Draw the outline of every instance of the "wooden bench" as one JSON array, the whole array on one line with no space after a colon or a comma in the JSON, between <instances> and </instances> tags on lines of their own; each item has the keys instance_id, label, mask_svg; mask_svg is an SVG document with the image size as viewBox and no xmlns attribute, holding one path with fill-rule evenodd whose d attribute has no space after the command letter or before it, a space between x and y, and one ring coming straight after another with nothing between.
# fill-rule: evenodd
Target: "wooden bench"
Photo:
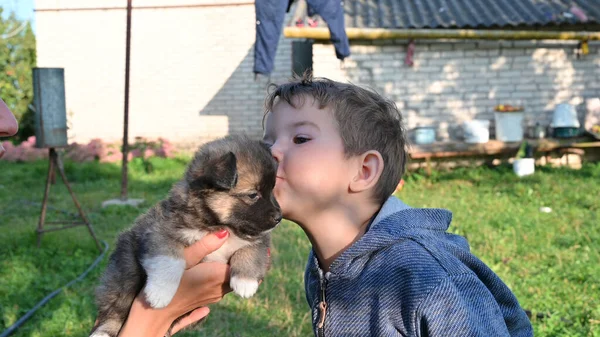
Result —
<instances>
[{"instance_id":1,"label":"wooden bench","mask_svg":"<svg viewBox=\"0 0 600 337\"><path fill-rule=\"evenodd\" d=\"M431 173L431 162L435 160L449 160L461 158L512 158L517 152L522 142L513 142L509 143L496 140L491 140L486 143L480 144L471 144L456 141L440 142L424 145L411 145L409 149L409 154L413 163L425 163L427 172ZM584 156L587 149L600 149L600 142L590 137L577 137L579 138L559 139L550 138L544 139L525 139L529 144L534 147L534 156L538 157L556 154L574 153Z\"/></svg>"}]
</instances>

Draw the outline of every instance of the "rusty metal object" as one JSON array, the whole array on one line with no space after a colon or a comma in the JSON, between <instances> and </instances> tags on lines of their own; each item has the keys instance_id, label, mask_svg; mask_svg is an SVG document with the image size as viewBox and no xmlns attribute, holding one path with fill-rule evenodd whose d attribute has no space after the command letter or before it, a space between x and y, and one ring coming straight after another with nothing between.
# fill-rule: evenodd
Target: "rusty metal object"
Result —
<instances>
[{"instance_id":1,"label":"rusty metal object","mask_svg":"<svg viewBox=\"0 0 600 337\"><path fill-rule=\"evenodd\" d=\"M577 40L581 41L596 40L600 40L600 32L572 31L543 31L539 30L523 31L499 30L453 29L396 29L374 28L346 28L346 33L349 39L377 40L384 39L460 39L503 40ZM309 28L303 27L284 27L284 36L287 38L306 38L318 40L330 40L330 35L328 28L322 27Z\"/></svg>"},{"instance_id":2,"label":"rusty metal object","mask_svg":"<svg viewBox=\"0 0 600 337\"><path fill-rule=\"evenodd\" d=\"M129 102L129 92L130 70L130 52L131 30L131 22L132 0L128 0L127 9L126 36L126 46L125 69L125 86L124 109L123 143L122 148L122 169L121 192L121 200L125 201L128 197L127 189L128 185L128 154L129 150L128 137Z\"/></svg>"},{"instance_id":3,"label":"rusty metal object","mask_svg":"<svg viewBox=\"0 0 600 337\"><path fill-rule=\"evenodd\" d=\"M201 3L197 4L185 4L163 5L136 6L132 8L135 10L144 10L167 9L192 8L221 7L253 6L256 3L253 1L232 1L228 2ZM46 8L34 9L35 12L65 12L96 11L119 10L126 10L128 7L121 7L114 6L110 7L79 7L57 8Z\"/></svg>"},{"instance_id":4,"label":"rusty metal object","mask_svg":"<svg viewBox=\"0 0 600 337\"><path fill-rule=\"evenodd\" d=\"M38 224L37 233L37 246L40 247L43 233L61 230L84 225L87 226L89 232L95 242L98 248L102 253L103 249L92 227L76 197L66 177L60 157L54 148L49 148L49 166L41 212ZM57 169L61 177L70 194L77 209L81 220L80 222L70 221L45 221L49 193L50 191L51 179L55 172ZM63 224L66 226L44 228L45 225L59 225Z\"/></svg>"}]
</instances>

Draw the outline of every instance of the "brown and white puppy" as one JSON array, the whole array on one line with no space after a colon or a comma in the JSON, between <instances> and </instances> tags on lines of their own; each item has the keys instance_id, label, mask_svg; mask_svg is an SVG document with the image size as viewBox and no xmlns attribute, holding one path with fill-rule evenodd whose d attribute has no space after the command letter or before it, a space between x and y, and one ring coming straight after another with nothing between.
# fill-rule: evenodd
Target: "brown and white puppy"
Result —
<instances>
[{"instance_id":1,"label":"brown and white puppy","mask_svg":"<svg viewBox=\"0 0 600 337\"><path fill-rule=\"evenodd\" d=\"M270 231L281 221L281 211L272 193L276 177L276 165L266 145L243 136L229 136L206 144L200 148L189 165L184 178L173 186L168 197L137 218L134 225L118 237L117 244L96 293L98 311L98 322L90 335L96 337L117 336L125 321L135 296L141 291L150 305L156 309L169 305L177 289L186 265L183 253L184 248L196 242L207 234L224 228L229 230L231 236L220 249L206 257L203 261L218 261L231 264L230 285L234 292L245 298L254 295L268 268L268 249L270 245Z\"/></svg>"}]
</instances>

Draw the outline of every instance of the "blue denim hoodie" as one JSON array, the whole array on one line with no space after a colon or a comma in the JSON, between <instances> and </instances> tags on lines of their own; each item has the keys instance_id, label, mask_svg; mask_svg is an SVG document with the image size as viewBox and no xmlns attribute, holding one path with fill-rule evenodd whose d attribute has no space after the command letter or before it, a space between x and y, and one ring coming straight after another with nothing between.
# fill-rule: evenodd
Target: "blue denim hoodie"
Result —
<instances>
[{"instance_id":1,"label":"blue denim hoodie","mask_svg":"<svg viewBox=\"0 0 600 337\"><path fill-rule=\"evenodd\" d=\"M463 237L446 232L452 219L451 212L441 209L422 209L410 208L394 196L387 200L363 237L346 250L332 264L329 272L323 273L312 250L305 274L306 297L312 311L313 328L316 336L445 336L533 336L533 330L528 318L511 291L491 269L470 253L468 243Z\"/></svg>"}]
</instances>

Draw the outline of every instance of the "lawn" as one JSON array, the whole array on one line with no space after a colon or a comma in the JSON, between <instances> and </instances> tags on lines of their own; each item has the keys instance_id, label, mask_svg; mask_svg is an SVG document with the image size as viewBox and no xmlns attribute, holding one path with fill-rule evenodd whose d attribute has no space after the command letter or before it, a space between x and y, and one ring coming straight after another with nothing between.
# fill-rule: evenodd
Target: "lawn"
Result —
<instances>
[{"instance_id":1,"label":"lawn","mask_svg":"<svg viewBox=\"0 0 600 337\"><path fill-rule=\"evenodd\" d=\"M512 289L524 308L533 311L536 336L600 336L600 216L600 163L586 165L580 170L539 168L534 176L518 179L508 167L463 169L447 172L436 172L430 177L415 173L408 175L404 189L398 195L412 207L443 207L455 212L451 231L468 237L473 252L491 267ZM0 334L46 295L79 275L99 254L85 227L45 234L40 250L36 248L36 229L48 162L12 163L0 162ZM254 298L242 301L232 294L213 308L202 332L179 334L185 336L311 336L309 311L305 301L302 276L309 245L301 230L291 223L283 223L274 233L272 269ZM120 168L112 164L88 163L84 164L64 163L67 175L78 198L100 237L112 246L116 236L150 205L165 197L172 183L182 175L187 159L151 159L155 171L148 174L139 160L131 163L129 196L146 199L146 203L139 207L100 207L101 202L118 196L120 189ZM105 260L82 281L65 290L42 308L13 335L18 336L86 336L95 318L93 290L106 263ZM69 216L59 210L75 211L67 191L60 181L52 189L48 221ZM552 213L540 212L542 206L551 207Z\"/></svg>"}]
</instances>

